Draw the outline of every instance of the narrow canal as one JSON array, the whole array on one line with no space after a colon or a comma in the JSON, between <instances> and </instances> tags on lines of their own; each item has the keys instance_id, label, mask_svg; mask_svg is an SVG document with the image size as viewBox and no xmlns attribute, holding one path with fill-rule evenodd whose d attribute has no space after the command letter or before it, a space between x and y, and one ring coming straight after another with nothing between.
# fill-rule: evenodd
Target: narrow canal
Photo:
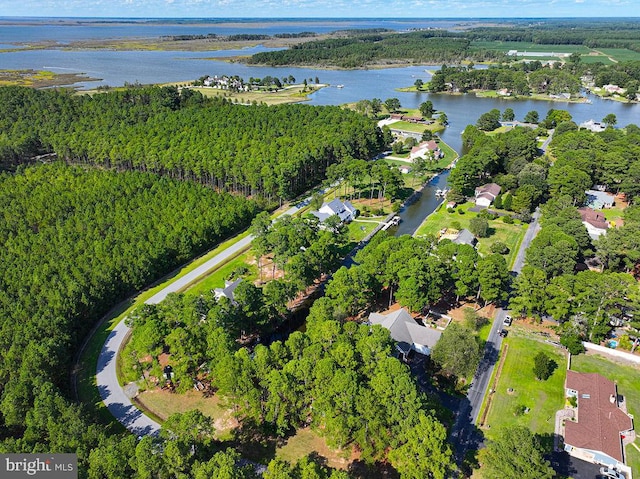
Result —
<instances>
[{"instance_id":1,"label":"narrow canal","mask_svg":"<svg viewBox=\"0 0 640 479\"><path fill-rule=\"evenodd\" d=\"M414 234L426 217L434 211L442 203L443 198L436 196L437 190L442 190L446 188L450 170L446 170L435 176L423 189L421 193L415 201L401 210L399 214L402 220L395 232L395 236L400 236L406 234L410 235Z\"/></svg>"}]
</instances>

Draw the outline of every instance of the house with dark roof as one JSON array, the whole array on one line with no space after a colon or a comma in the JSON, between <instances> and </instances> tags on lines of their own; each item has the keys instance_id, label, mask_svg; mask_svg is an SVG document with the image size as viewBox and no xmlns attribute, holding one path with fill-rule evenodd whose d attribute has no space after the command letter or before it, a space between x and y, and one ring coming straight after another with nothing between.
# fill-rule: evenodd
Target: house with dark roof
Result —
<instances>
[{"instance_id":1,"label":"house with dark roof","mask_svg":"<svg viewBox=\"0 0 640 479\"><path fill-rule=\"evenodd\" d=\"M591 462L626 471L623 441L630 437L635 438L632 418L626 412L626 405L623 398L618 394L616 384L612 381L596 373L579 373L568 369L565 385L566 395L570 398L574 398L577 403L572 419L564 419L564 450L574 457Z\"/></svg>"},{"instance_id":2,"label":"house with dark roof","mask_svg":"<svg viewBox=\"0 0 640 479\"><path fill-rule=\"evenodd\" d=\"M397 349L406 357L411 350L413 350L424 355L429 355L432 349L441 337L442 332L434 328L426 327L419 324L414 320L407 310L403 308L391 313L385 315L377 313L371 313L369 317L369 323L380 325L389 331L391 336L397 343Z\"/></svg>"},{"instance_id":3,"label":"house with dark roof","mask_svg":"<svg viewBox=\"0 0 640 479\"><path fill-rule=\"evenodd\" d=\"M607 232L609 225L604 215L589 208L584 207L578 209L582 222L585 226L591 238L596 239Z\"/></svg>"},{"instance_id":4,"label":"house with dark roof","mask_svg":"<svg viewBox=\"0 0 640 479\"><path fill-rule=\"evenodd\" d=\"M500 185L494 183L491 183L475 188L475 202L476 206L489 207L500 193L501 189Z\"/></svg>"},{"instance_id":5,"label":"house with dark roof","mask_svg":"<svg viewBox=\"0 0 640 479\"><path fill-rule=\"evenodd\" d=\"M324 203L318 211L310 211L315 216L322 222L331 216L337 215L341 221L347 223L353 220L357 214L357 209L348 201L342 202L340 199L336 198L327 203Z\"/></svg>"}]
</instances>

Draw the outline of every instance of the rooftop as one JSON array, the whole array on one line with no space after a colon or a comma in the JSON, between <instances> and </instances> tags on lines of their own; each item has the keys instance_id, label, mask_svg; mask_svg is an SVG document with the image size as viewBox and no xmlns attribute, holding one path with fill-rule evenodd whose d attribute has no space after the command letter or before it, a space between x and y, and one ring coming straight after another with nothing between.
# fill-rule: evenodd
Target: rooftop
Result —
<instances>
[{"instance_id":1,"label":"rooftop","mask_svg":"<svg viewBox=\"0 0 640 479\"><path fill-rule=\"evenodd\" d=\"M615 383L596 373L580 373L567 370L566 387L578 391L578 422L566 421L565 426L565 443L578 448L600 451L619 461L624 462L621 434L634 428L632 419L618 407L617 389Z\"/></svg>"}]
</instances>

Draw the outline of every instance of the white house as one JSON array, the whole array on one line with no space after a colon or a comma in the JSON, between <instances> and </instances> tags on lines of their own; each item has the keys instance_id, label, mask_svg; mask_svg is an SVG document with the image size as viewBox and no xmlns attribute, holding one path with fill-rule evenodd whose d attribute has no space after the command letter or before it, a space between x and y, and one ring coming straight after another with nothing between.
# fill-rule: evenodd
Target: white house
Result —
<instances>
[{"instance_id":1,"label":"white house","mask_svg":"<svg viewBox=\"0 0 640 479\"><path fill-rule=\"evenodd\" d=\"M438 159L444 157L444 154L441 150L438 145L434 140L430 140L421 143L412 148L410 153L409 160L412 161L416 159L414 158L429 156L433 155L433 158Z\"/></svg>"},{"instance_id":2,"label":"white house","mask_svg":"<svg viewBox=\"0 0 640 479\"><path fill-rule=\"evenodd\" d=\"M357 214L357 209L348 201L343 202L336 198L330 202L324 203L318 211L310 211L315 216L322 222L331 216L336 215L340 218L341 221L347 223L353 220Z\"/></svg>"},{"instance_id":3,"label":"white house","mask_svg":"<svg viewBox=\"0 0 640 479\"><path fill-rule=\"evenodd\" d=\"M493 202L500 192L501 188L498 184L494 183L489 183L475 189L475 204L478 206L489 207Z\"/></svg>"},{"instance_id":4,"label":"white house","mask_svg":"<svg viewBox=\"0 0 640 479\"><path fill-rule=\"evenodd\" d=\"M580 124L579 127L581 129L586 129L594 133L599 132L605 131L606 127L602 124L600 122L596 122L592 119L589 120Z\"/></svg>"},{"instance_id":5,"label":"white house","mask_svg":"<svg viewBox=\"0 0 640 479\"><path fill-rule=\"evenodd\" d=\"M389 331L391 336L397 343L397 349L405 356L412 350L424 355L429 355L432 349L441 337L441 331L423 326L417 323L411 316L406 309L400 309L386 315L375 313L371 313L369 317L369 323L380 325Z\"/></svg>"},{"instance_id":6,"label":"white house","mask_svg":"<svg viewBox=\"0 0 640 479\"><path fill-rule=\"evenodd\" d=\"M234 298L234 292L237 286L242 282L242 277L232 282L225 280L225 284L224 288L214 288L214 296L216 300L218 300L223 297L227 298L232 302L230 303L236 304Z\"/></svg>"}]
</instances>

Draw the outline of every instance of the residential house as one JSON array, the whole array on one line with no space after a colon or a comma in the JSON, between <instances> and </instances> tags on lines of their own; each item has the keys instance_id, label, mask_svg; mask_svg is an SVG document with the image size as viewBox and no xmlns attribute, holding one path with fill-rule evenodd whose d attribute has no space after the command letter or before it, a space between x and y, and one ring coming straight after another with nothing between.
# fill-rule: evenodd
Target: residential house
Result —
<instances>
[{"instance_id":1,"label":"residential house","mask_svg":"<svg viewBox=\"0 0 640 479\"><path fill-rule=\"evenodd\" d=\"M596 122L592 119L589 120L580 124L579 127L581 129L586 129L590 131L595 133L605 131L606 127L601 123L600 122Z\"/></svg>"},{"instance_id":2,"label":"residential house","mask_svg":"<svg viewBox=\"0 0 640 479\"><path fill-rule=\"evenodd\" d=\"M609 225L604 215L589 208L579 208L578 211L581 217L582 222L585 226L591 238L596 239L607 232Z\"/></svg>"},{"instance_id":3,"label":"residential house","mask_svg":"<svg viewBox=\"0 0 640 479\"><path fill-rule=\"evenodd\" d=\"M315 216L323 223L329 216L337 215L342 222L347 223L353 220L357 215L357 209L348 201L342 202L340 199L336 198L330 202L324 203L318 211L310 211Z\"/></svg>"},{"instance_id":4,"label":"residential house","mask_svg":"<svg viewBox=\"0 0 640 479\"><path fill-rule=\"evenodd\" d=\"M436 159L443 158L444 154L437 143L433 140L429 140L421 143L412 148L410 153L409 160L412 161L416 158L420 157L431 156Z\"/></svg>"},{"instance_id":5,"label":"residential house","mask_svg":"<svg viewBox=\"0 0 640 479\"><path fill-rule=\"evenodd\" d=\"M405 174L407 174L411 172L412 170L412 168L408 166L401 166L397 169L399 169L400 173Z\"/></svg>"},{"instance_id":6,"label":"residential house","mask_svg":"<svg viewBox=\"0 0 640 479\"><path fill-rule=\"evenodd\" d=\"M475 202L476 206L489 207L493 202L500 192L501 188L498 184L494 183L489 183L475 189Z\"/></svg>"},{"instance_id":7,"label":"residential house","mask_svg":"<svg viewBox=\"0 0 640 479\"><path fill-rule=\"evenodd\" d=\"M620 87L621 86L611 84L607 84L602 87L607 93L614 94L623 94L627 91L625 89Z\"/></svg>"},{"instance_id":8,"label":"residential house","mask_svg":"<svg viewBox=\"0 0 640 479\"><path fill-rule=\"evenodd\" d=\"M452 241L453 243L460 244L466 244L475 247L477 240L475 236L467 229L462 229L458 234Z\"/></svg>"},{"instance_id":9,"label":"residential house","mask_svg":"<svg viewBox=\"0 0 640 479\"><path fill-rule=\"evenodd\" d=\"M429 355L432 349L440 338L442 332L436 329L423 326L417 323L412 317L407 310L403 308L391 313L385 315L377 313L371 313L369 317L369 323L380 325L389 331L391 336L397 343L397 349L402 353L405 358L409 353L412 350L424 355Z\"/></svg>"},{"instance_id":10,"label":"residential house","mask_svg":"<svg viewBox=\"0 0 640 479\"><path fill-rule=\"evenodd\" d=\"M614 205L615 201L615 197L611 194L606 192L592 189L593 190L586 190L585 193L587 198L586 205L588 207L594 209L610 208Z\"/></svg>"},{"instance_id":11,"label":"residential house","mask_svg":"<svg viewBox=\"0 0 640 479\"><path fill-rule=\"evenodd\" d=\"M234 297L234 292L237 286L242 282L242 277L232 282L225 279L225 284L224 288L214 288L214 296L216 300L218 300L223 297L225 297L230 300L232 304L236 304Z\"/></svg>"},{"instance_id":12,"label":"residential house","mask_svg":"<svg viewBox=\"0 0 640 479\"><path fill-rule=\"evenodd\" d=\"M565 384L566 396L576 398L577 404L573 420L564 420L564 448L570 455L580 459L614 468L626 470L623 442L627 438L635 438L632 418L626 412L626 405L623 397L618 395L616 384L612 381L596 373L580 373L568 370Z\"/></svg>"}]
</instances>

